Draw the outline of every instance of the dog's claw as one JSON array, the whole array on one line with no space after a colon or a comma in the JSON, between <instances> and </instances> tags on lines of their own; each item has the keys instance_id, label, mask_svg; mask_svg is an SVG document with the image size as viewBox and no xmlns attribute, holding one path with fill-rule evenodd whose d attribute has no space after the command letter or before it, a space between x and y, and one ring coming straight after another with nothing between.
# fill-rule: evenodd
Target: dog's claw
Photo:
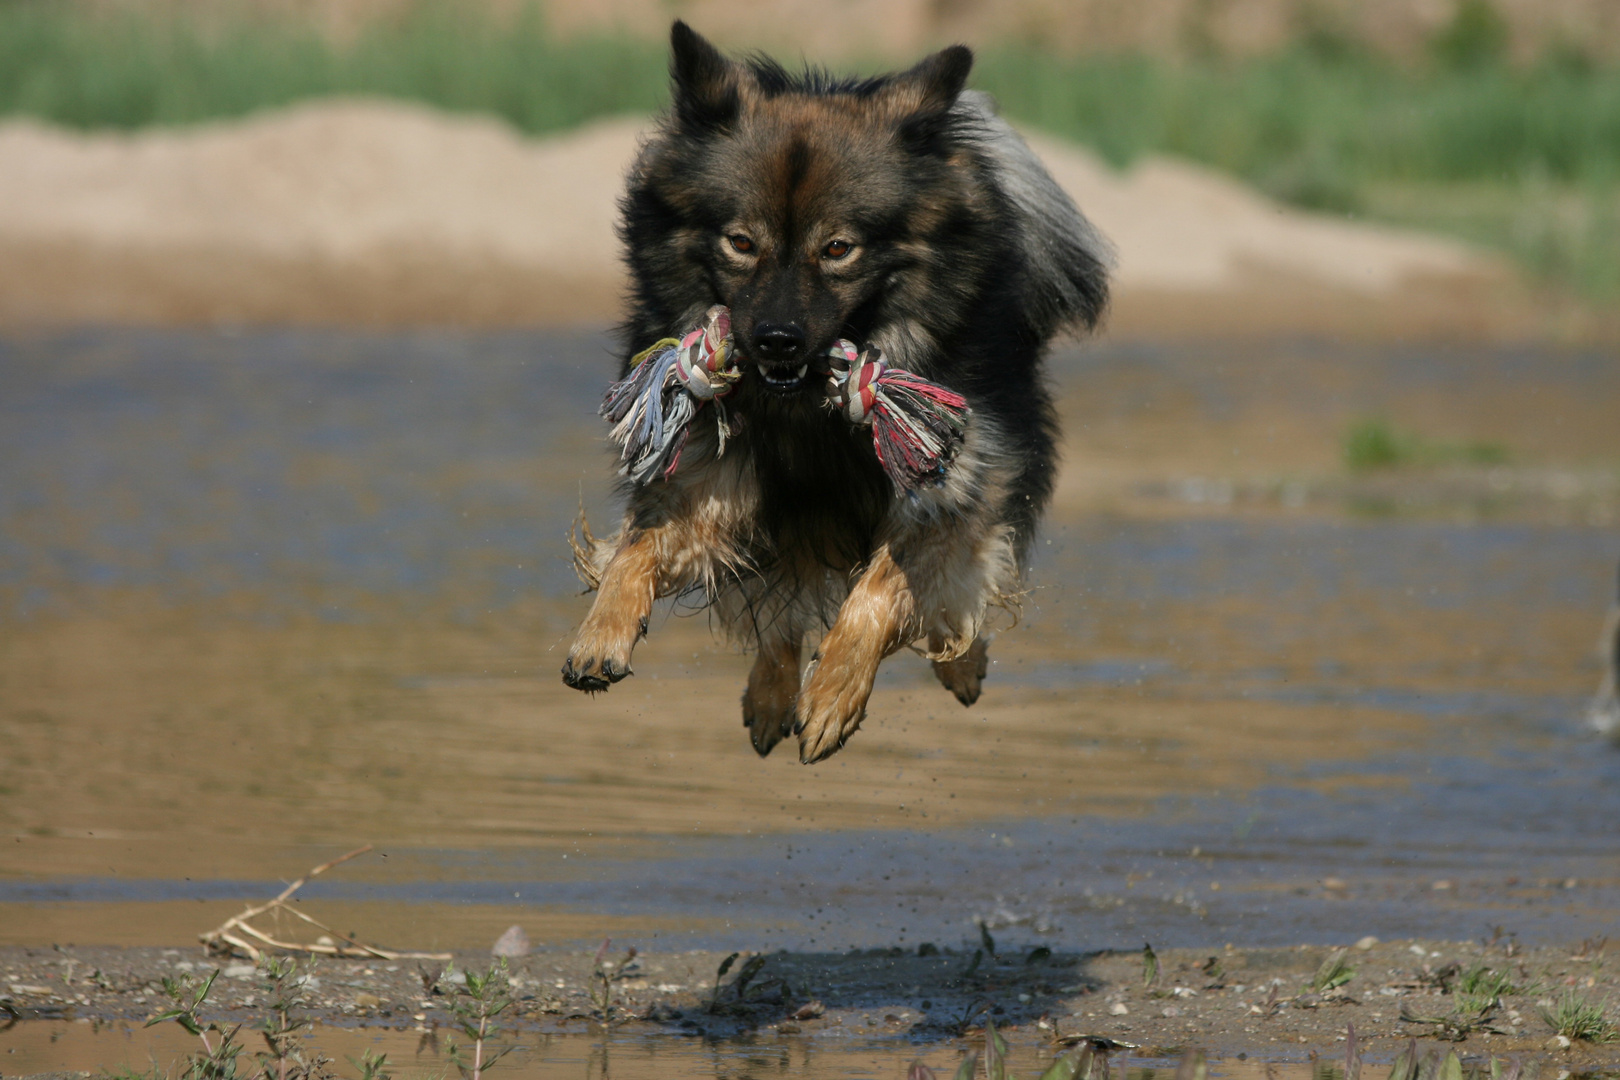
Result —
<instances>
[{"instance_id":1,"label":"dog's claw","mask_svg":"<svg viewBox=\"0 0 1620 1080\"><path fill-rule=\"evenodd\" d=\"M760 757L768 756L778 742L791 733L793 726L792 713L773 718L767 715L750 713L746 697L744 703L745 708L744 725L749 728L751 744Z\"/></svg>"},{"instance_id":2,"label":"dog's claw","mask_svg":"<svg viewBox=\"0 0 1620 1080\"><path fill-rule=\"evenodd\" d=\"M604 692L613 684L632 674L627 665L622 666L609 659L597 664L595 657L588 657L578 663L570 656L561 668L563 680L567 686L589 693Z\"/></svg>"},{"instance_id":3,"label":"dog's claw","mask_svg":"<svg viewBox=\"0 0 1620 1080\"><path fill-rule=\"evenodd\" d=\"M870 693L870 682L859 688L848 685L829 685L812 680L801 695L794 730L800 741L800 763L811 764L825 759L840 750L865 719L867 698Z\"/></svg>"}]
</instances>

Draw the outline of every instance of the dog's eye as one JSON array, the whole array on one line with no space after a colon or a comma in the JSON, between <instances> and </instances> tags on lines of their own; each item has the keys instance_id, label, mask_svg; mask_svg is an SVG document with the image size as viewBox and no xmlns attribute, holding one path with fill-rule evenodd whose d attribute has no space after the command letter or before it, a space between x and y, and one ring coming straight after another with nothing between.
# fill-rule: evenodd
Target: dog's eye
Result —
<instances>
[{"instance_id":1,"label":"dog's eye","mask_svg":"<svg viewBox=\"0 0 1620 1080\"><path fill-rule=\"evenodd\" d=\"M729 242L735 251L744 254L750 254L754 251L755 245L753 240L748 236L741 234L734 234L728 238Z\"/></svg>"},{"instance_id":2,"label":"dog's eye","mask_svg":"<svg viewBox=\"0 0 1620 1080\"><path fill-rule=\"evenodd\" d=\"M834 260L842 259L849 254L853 247L852 243L842 240L834 240L826 245L823 251L824 257Z\"/></svg>"}]
</instances>

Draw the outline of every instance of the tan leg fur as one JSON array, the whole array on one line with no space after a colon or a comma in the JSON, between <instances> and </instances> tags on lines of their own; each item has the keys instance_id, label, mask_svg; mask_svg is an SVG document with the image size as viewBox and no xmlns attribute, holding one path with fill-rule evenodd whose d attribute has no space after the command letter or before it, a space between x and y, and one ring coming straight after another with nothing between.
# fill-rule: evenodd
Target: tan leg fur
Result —
<instances>
[{"instance_id":1,"label":"tan leg fur","mask_svg":"<svg viewBox=\"0 0 1620 1080\"><path fill-rule=\"evenodd\" d=\"M598 595L562 668L563 679L571 687L592 692L604 690L631 673L630 663L633 646L645 633L660 580L658 530L626 530L600 577Z\"/></svg>"},{"instance_id":2,"label":"tan leg fur","mask_svg":"<svg viewBox=\"0 0 1620 1080\"><path fill-rule=\"evenodd\" d=\"M807 764L824 759L838 750L864 719L866 705L881 660L911 639L908 629L914 622L915 608L905 573L893 559L888 545L881 546L844 602L832 628L824 638L807 682L799 696L796 712L801 761Z\"/></svg>"}]
</instances>

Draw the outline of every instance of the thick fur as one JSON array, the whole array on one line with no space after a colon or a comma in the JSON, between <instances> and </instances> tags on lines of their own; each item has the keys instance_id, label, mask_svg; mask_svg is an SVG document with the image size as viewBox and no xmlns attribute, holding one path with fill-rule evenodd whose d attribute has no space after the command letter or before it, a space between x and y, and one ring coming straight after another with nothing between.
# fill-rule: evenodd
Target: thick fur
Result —
<instances>
[{"instance_id":1,"label":"thick fur","mask_svg":"<svg viewBox=\"0 0 1620 1080\"><path fill-rule=\"evenodd\" d=\"M624 677L656 597L698 593L734 637L759 651L742 709L759 754L795 731L806 763L834 753L861 723L879 661L903 646L920 645L944 685L967 705L977 699L986 669L985 612L1017 603L1026 549L1053 487L1056 422L1039 363L1049 339L1064 327L1094 327L1106 307L1108 247L983 95L963 90L973 57L963 46L948 48L900 74L843 82L814 71L793 75L768 60L733 61L678 21L672 29L674 104L630 172L620 228L633 280L623 356L690 329L712 303L729 304L744 376L727 404L742 429L717 458L715 424L702 412L672 478L631 487L623 526L614 537L575 545L580 574L599 594L563 669L569 685L595 692ZM868 429L853 427L823 404L827 347L840 337L880 346L887 362L965 394L973 411L963 447L940 487L898 496L877 461ZM820 640L800 678L801 645L808 635Z\"/></svg>"}]
</instances>

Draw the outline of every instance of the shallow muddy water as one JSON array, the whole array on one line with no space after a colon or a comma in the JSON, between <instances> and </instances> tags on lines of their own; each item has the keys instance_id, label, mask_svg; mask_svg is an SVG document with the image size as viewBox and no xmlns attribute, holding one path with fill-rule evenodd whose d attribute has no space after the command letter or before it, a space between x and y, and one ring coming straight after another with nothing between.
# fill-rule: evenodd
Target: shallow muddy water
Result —
<instances>
[{"instance_id":1,"label":"shallow muddy water","mask_svg":"<svg viewBox=\"0 0 1620 1080\"><path fill-rule=\"evenodd\" d=\"M1575 940L1620 926L1620 754L1582 732L1578 715L1599 677L1593 647L1620 556L1620 436L1612 422L1620 364L1607 354L1280 343L1258 347L1107 345L1058 355L1071 465L1037 554L1023 623L996 638L985 697L963 710L910 655L887 662L865 727L835 759L813 768L751 752L736 706L748 662L711 638L704 617L662 617L636 655L636 676L595 700L565 689L554 672L587 605L568 566L564 534L580 504L605 528L614 505L594 405L610 362L603 340L589 335L85 333L0 343L0 944L181 945L312 864L367 841L379 851L305 888L306 904L370 938L405 948L479 947L515 921L546 947L606 936L674 948L826 950L977 939L979 921L1010 940L1071 949L1351 942L1363 935L1471 938L1497 925L1527 941ZM1509 464L1363 480L1337 465L1344 425L1381 414L1442 440L1499 439ZM793 1075L871 1075L849 1061ZM612 1051L624 1076L641 1069L633 1046ZM595 1049L568 1049L572 1076ZM706 1064L689 1075L743 1075Z\"/></svg>"}]
</instances>

